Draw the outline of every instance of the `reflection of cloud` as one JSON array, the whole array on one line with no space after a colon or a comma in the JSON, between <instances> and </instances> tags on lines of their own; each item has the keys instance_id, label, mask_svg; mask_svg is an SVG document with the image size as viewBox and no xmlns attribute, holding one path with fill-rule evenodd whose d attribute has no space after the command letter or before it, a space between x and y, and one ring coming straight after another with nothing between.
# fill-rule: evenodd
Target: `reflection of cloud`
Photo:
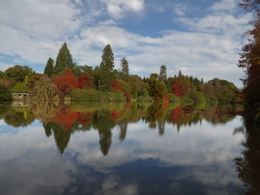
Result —
<instances>
[{"instance_id":1,"label":"reflection of cloud","mask_svg":"<svg viewBox=\"0 0 260 195\"><path fill-rule=\"evenodd\" d=\"M14 135L4 134L0 136L0 151L1 149L0 163L4 166L0 166L0 188L13 194L19 191L29 195L33 194L41 188L45 188L40 192L47 194L53 191L60 192L64 192L70 190L75 193L81 190L81 185L85 186L84 190L95 191L95 194L138 194L139 186L145 184L139 183L127 182L118 168L129 163L137 173L138 171L138 161L146 162L150 159L156 159L156 162L151 167L160 167L161 170L170 170L167 173L172 183L168 188L173 188L186 182L196 183L200 185L206 186L207 193L212 194L212 189L225 189L229 185L241 185L237 177L231 161L239 155L238 144L244 136L239 134L233 136L233 129L240 125L241 121L234 120L223 125L214 126L204 121L200 124L182 127L179 133L173 124L166 123L165 128L165 133L163 137L158 135L158 131L149 129L147 123L142 123L128 124L128 129L126 139L122 143L118 138L119 132L116 127L112 131L112 144L109 152L107 156L103 156L99 147L99 138L98 131L94 130L83 132L74 132L71 136L68 146L63 156L59 156L53 136L47 138L42 127L32 125L25 128L20 128L18 133ZM86 187L93 185L98 186L96 190ZM12 180L12 185L19 186L14 189L10 189L10 184ZM214 190L214 192L222 192L219 190ZM174 172L175 168L179 170Z\"/></svg>"}]
</instances>

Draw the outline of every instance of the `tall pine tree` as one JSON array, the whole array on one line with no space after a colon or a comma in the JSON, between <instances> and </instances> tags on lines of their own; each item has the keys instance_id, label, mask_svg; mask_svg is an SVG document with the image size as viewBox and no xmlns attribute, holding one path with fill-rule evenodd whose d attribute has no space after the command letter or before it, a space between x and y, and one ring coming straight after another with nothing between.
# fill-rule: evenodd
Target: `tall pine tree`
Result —
<instances>
[{"instance_id":1,"label":"tall pine tree","mask_svg":"<svg viewBox=\"0 0 260 195\"><path fill-rule=\"evenodd\" d=\"M112 83L115 78L115 74L113 70L114 66L114 55L112 51L111 47L108 43L103 50L102 61L100 64L99 71L99 76L98 74L99 80L98 84L98 89L102 91L110 91L111 89Z\"/></svg>"},{"instance_id":2,"label":"tall pine tree","mask_svg":"<svg viewBox=\"0 0 260 195\"><path fill-rule=\"evenodd\" d=\"M49 58L46 65L44 70L44 74L48 75L49 77L50 78L52 74L53 70L53 68L54 60L51 58Z\"/></svg>"},{"instance_id":3,"label":"tall pine tree","mask_svg":"<svg viewBox=\"0 0 260 195\"><path fill-rule=\"evenodd\" d=\"M124 56L121 60L121 73L120 71L121 77L122 79L127 82L129 81L129 71L128 62Z\"/></svg>"},{"instance_id":4,"label":"tall pine tree","mask_svg":"<svg viewBox=\"0 0 260 195\"><path fill-rule=\"evenodd\" d=\"M69 70L70 68L73 72L74 74L75 70L75 63L73 63L72 57L65 41L64 43L60 49L56 59L56 64L53 69L53 74L51 75L57 75L62 71L68 68Z\"/></svg>"}]
</instances>

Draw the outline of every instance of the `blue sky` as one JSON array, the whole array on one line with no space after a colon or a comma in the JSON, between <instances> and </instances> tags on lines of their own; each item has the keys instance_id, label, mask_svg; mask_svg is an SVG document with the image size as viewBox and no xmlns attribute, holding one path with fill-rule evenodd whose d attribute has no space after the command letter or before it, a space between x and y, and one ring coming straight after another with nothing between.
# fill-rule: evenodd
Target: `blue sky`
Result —
<instances>
[{"instance_id":1,"label":"blue sky","mask_svg":"<svg viewBox=\"0 0 260 195\"><path fill-rule=\"evenodd\" d=\"M161 64L167 66L167 76L173 76L181 70L184 75L191 75L208 81L216 77L233 82L239 87L243 86L239 80L244 74L242 70L236 67L242 47L246 42L247 38L242 36L250 27L247 22L252 18L252 14L244 11L238 7L239 0L128 0L11 0L0 0L0 70L4 71L9 67L17 64L30 66L37 72L42 73L49 57L55 59L62 44L66 41L75 62L79 65L89 65L94 67L99 65L101 61L102 49L110 43L115 56L115 69L120 69L120 59L125 56L129 63L130 73L148 77L151 73L159 73Z\"/></svg>"}]
</instances>

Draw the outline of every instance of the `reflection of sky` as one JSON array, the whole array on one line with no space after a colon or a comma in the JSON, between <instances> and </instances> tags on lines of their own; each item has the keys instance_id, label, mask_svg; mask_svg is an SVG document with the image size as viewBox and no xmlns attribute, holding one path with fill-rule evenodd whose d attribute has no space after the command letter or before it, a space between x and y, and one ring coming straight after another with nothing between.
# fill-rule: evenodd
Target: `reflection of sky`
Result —
<instances>
[{"instance_id":1,"label":"reflection of sky","mask_svg":"<svg viewBox=\"0 0 260 195\"><path fill-rule=\"evenodd\" d=\"M38 122L34 122L32 126L25 127L16 134L4 133L0 135L0 188L3 194L44 194L63 193L108 194L137 194L147 189L155 192L163 187L166 193L187 194L196 192L200 194L233 194L236 187L241 185L234 168L233 158L240 156L241 148L239 144L243 138L242 134L232 135L235 127L241 126L241 121L236 118L226 124L214 126L205 121L200 124L182 127L179 132L173 124L166 124L164 136L159 136L158 129L150 129L146 123L128 123L127 135L123 143L119 139L120 130L116 126L112 131L112 144L107 156L102 155L99 145L99 136L97 130L93 130L85 132L76 132L72 134L68 145L62 157L59 153L53 136L47 138L43 128ZM4 124L0 124L1 130Z\"/></svg>"}]
</instances>

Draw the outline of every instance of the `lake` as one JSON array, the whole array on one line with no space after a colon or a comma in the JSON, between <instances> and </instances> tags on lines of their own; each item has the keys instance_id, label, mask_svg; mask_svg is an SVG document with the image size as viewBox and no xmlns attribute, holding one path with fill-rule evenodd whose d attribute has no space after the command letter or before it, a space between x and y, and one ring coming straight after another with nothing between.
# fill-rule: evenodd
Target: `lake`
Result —
<instances>
[{"instance_id":1,"label":"lake","mask_svg":"<svg viewBox=\"0 0 260 195\"><path fill-rule=\"evenodd\" d=\"M0 188L3 195L18 195L79 194L120 194L124 195L147 194L200 194L242 194L259 192L260 176L259 172L260 156L259 128L239 115L233 114L242 109L240 105L210 106L205 104L192 106L164 103L145 104L129 103L90 103L86 102L78 103L74 102L69 105L51 102L40 102L36 104L12 106L7 103L0 105Z\"/></svg>"}]
</instances>

